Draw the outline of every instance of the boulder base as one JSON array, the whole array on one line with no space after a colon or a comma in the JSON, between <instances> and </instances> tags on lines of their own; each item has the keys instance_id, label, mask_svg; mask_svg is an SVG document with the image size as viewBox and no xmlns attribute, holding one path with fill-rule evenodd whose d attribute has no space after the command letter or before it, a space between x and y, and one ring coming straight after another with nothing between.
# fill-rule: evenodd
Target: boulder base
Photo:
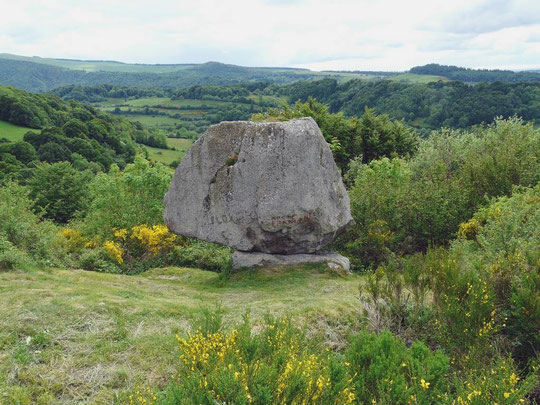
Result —
<instances>
[{"instance_id":1,"label":"boulder base","mask_svg":"<svg viewBox=\"0 0 540 405\"><path fill-rule=\"evenodd\" d=\"M233 255L233 268L238 269L254 267L274 267L276 266L283 267L299 265L311 263L325 263L330 269L334 270L350 272L350 264L349 259L337 253L328 251L324 252L319 252L312 254L293 254L289 255L273 254L258 252L248 252L236 251Z\"/></svg>"},{"instance_id":2,"label":"boulder base","mask_svg":"<svg viewBox=\"0 0 540 405\"><path fill-rule=\"evenodd\" d=\"M252 122L223 122L209 128L201 138L193 144L176 170L171 186L165 197L165 221L172 232L225 245L243 251L256 251L281 254L314 253L329 243L353 221L350 212L349 198L329 147L312 117L283 122L256 123Z\"/></svg>"}]
</instances>

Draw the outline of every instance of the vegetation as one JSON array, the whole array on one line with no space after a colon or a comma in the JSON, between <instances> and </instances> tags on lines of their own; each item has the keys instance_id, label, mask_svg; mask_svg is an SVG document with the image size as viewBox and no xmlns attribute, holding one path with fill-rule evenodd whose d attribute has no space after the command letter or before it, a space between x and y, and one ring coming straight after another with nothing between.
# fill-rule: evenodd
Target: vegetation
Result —
<instances>
[{"instance_id":1,"label":"vegetation","mask_svg":"<svg viewBox=\"0 0 540 405\"><path fill-rule=\"evenodd\" d=\"M7 87L0 87L0 118L5 131L4 142L0 144L0 183L4 178L25 179L31 178L35 162L46 162L51 163L65 161L71 162L78 170L89 169L93 171L108 170L112 163L122 167L133 161L137 148L134 142L169 149L164 134L147 130L141 123L132 123L128 120L105 113L88 105L73 101L65 102L55 96L34 94ZM37 129L28 131L22 136L23 127Z\"/></svg>"},{"instance_id":2,"label":"vegetation","mask_svg":"<svg viewBox=\"0 0 540 405\"><path fill-rule=\"evenodd\" d=\"M75 85L83 86L106 85L111 85L146 88L166 88L171 89L210 84L215 85L226 85L243 83L268 81L276 83L287 83L299 80L308 80L321 77L333 77L347 79L356 75L350 74L312 72L306 69L280 68L258 68L244 67L213 62L198 64L176 65L152 65L136 64L132 65L115 62L101 62L75 61L40 58L26 58L13 55L1 54L0 59L0 85L15 86L28 91L46 92L62 86Z\"/></svg>"},{"instance_id":3,"label":"vegetation","mask_svg":"<svg viewBox=\"0 0 540 405\"><path fill-rule=\"evenodd\" d=\"M540 132L524 122L515 118L506 121L500 120L485 128L465 133L445 130L434 134L422 143L416 155L410 160L396 158L376 160L366 164L358 161L352 162L346 178L353 185L350 190L351 208L356 225L343 239L341 243L347 253L354 257L358 268L375 267L389 258L426 250L431 245L446 245L456 237L460 224L470 219L477 210L493 197L511 194L514 185L535 186L540 179Z\"/></svg>"},{"instance_id":4,"label":"vegetation","mask_svg":"<svg viewBox=\"0 0 540 405\"><path fill-rule=\"evenodd\" d=\"M347 168L351 160L356 159L366 162L385 156L406 156L415 152L418 145L418 139L414 131L398 122L390 120L386 115L378 116L367 108L361 118L346 119L341 113L335 114L329 113L327 107L311 98L305 104L297 103L292 107L285 106L281 109L271 109L264 114L254 115L254 120L284 120L309 116L315 120L333 152L335 161L340 169L344 172Z\"/></svg>"},{"instance_id":5,"label":"vegetation","mask_svg":"<svg viewBox=\"0 0 540 405\"><path fill-rule=\"evenodd\" d=\"M489 123L499 116L506 118L516 115L528 121L540 119L540 83L486 83L473 86L460 82L436 82L425 84L404 83L387 80L372 82L353 80L340 84L330 78L314 82L300 82L279 87L278 94L288 97L290 102L305 101L311 96L330 106L331 113L340 111L349 116L357 116L362 114L366 107L372 108L379 114L384 113L395 119L403 120L410 125L425 129L423 134L428 136L429 130L443 127L464 128L483 123Z\"/></svg>"},{"instance_id":6,"label":"vegetation","mask_svg":"<svg viewBox=\"0 0 540 405\"><path fill-rule=\"evenodd\" d=\"M409 72L422 75L437 75L444 76L451 80L459 80L465 82L494 82L498 81L503 82L536 82L540 81L540 74L536 72L517 72L505 70L472 69L453 66L448 66L436 64L430 64L422 66L414 67Z\"/></svg>"},{"instance_id":7,"label":"vegetation","mask_svg":"<svg viewBox=\"0 0 540 405\"><path fill-rule=\"evenodd\" d=\"M540 130L516 115L463 130L443 128L422 139L407 124L363 106L359 117L336 111L310 97L313 92L323 100L343 100L343 108L374 90L410 97L417 91L441 91L451 99L455 90L466 103L468 91L500 96L510 89L514 97L530 92L521 112L537 102L534 84L484 84L471 87L457 83L413 85L383 81L371 84L322 81L284 86L258 83L220 87L207 85L167 92L150 90L125 94L120 108L111 94L128 89L111 87L64 89L63 97L103 97L102 108L132 109L132 116L154 118L200 110L215 119L229 107L260 120L279 120L313 116L333 152L348 188L355 225L333 245L350 258L356 274L341 276L319 266L231 272L231 249L171 234L163 222L163 197L171 181L172 169L136 153L135 141L159 142L166 135L75 101L64 101L52 95L34 95L10 88L0 88L0 117L36 130L0 143L0 302L4 316L0 318L0 401L23 404L88 402L101 403L213 404L217 403L498 404L534 403L538 401L540 286ZM167 138L176 159L193 139ZM278 107L287 91L307 101ZM173 135L196 130L182 125ZM366 94L352 91L365 85Z\"/></svg>"},{"instance_id":8,"label":"vegetation","mask_svg":"<svg viewBox=\"0 0 540 405\"><path fill-rule=\"evenodd\" d=\"M30 131L30 128L18 126L5 121L0 121L0 143L22 141L24 134Z\"/></svg>"}]
</instances>

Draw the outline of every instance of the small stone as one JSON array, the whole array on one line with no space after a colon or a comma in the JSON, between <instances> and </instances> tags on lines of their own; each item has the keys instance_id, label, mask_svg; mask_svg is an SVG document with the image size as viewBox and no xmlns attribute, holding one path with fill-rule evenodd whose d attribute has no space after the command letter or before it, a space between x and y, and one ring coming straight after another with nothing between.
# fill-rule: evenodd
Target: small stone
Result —
<instances>
[{"instance_id":1,"label":"small stone","mask_svg":"<svg viewBox=\"0 0 540 405\"><path fill-rule=\"evenodd\" d=\"M319 252L311 254L294 254L286 255L262 253L263 252L248 252L236 251L233 255L233 269L238 269L256 267L276 267L274 266L284 267L314 263L325 263L329 269L336 271L350 272L350 264L349 259L334 252Z\"/></svg>"}]
</instances>

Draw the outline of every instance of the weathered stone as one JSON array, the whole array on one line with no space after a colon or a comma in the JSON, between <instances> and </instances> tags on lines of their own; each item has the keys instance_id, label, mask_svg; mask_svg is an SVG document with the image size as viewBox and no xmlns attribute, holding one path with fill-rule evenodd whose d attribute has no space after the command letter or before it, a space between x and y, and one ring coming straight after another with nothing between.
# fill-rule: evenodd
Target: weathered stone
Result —
<instances>
[{"instance_id":1,"label":"weathered stone","mask_svg":"<svg viewBox=\"0 0 540 405\"><path fill-rule=\"evenodd\" d=\"M299 265L310 263L325 263L329 269L340 271L350 272L350 264L349 259L334 252L324 252L322 251L310 254L294 254L286 255L262 253L263 252L246 252L236 251L233 255L233 268L238 269L256 267L274 267L276 266L283 267Z\"/></svg>"},{"instance_id":2,"label":"weathered stone","mask_svg":"<svg viewBox=\"0 0 540 405\"><path fill-rule=\"evenodd\" d=\"M283 122L260 123L246 122L223 122L209 128L201 138L193 144L176 170L171 186L165 197L165 221L173 232L229 246L239 250L286 254L316 252L328 243L352 221L348 196L330 150L317 125L310 117Z\"/></svg>"}]
</instances>

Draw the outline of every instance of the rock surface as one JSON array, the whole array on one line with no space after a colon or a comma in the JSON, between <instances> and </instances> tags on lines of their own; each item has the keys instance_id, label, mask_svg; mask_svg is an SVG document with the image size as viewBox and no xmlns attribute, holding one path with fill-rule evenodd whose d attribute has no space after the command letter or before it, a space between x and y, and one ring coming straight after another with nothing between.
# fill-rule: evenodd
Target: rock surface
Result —
<instances>
[{"instance_id":1,"label":"rock surface","mask_svg":"<svg viewBox=\"0 0 540 405\"><path fill-rule=\"evenodd\" d=\"M285 122L255 123L251 122L223 122L210 128L189 150L176 170L171 186L165 197L165 221L170 229L176 233L226 245L241 251L256 251L281 254L314 253L327 244L352 221L348 196L330 150L314 120L309 117Z\"/></svg>"},{"instance_id":2,"label":"rock surface","mask_svg":"<svg viewBox=\"0 0 540 405\"><path fill-rule=\"evenodd\" d=\"M350 263L349 259L334 252L320 252L309 254L294 254L286 255L262 253L263 252L244 252L236 251L233 255L233 268L238 269L263 266L264 267L273 267L277 266L284 267L310 263L324 263L332 270L350 271Z\"/></svg>"}]
</instances>

